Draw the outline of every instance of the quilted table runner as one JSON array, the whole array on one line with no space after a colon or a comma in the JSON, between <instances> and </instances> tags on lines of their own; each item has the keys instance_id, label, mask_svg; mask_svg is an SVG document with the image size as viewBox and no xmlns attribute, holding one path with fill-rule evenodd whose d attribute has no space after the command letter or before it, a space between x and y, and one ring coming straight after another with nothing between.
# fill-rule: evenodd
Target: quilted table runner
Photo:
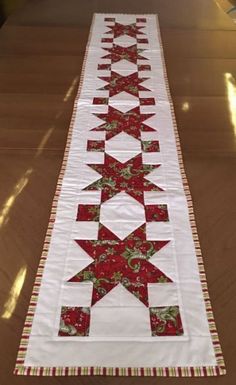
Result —
<instances>
[{"instance_id":1,"label":"quilted table runner","mask_svg":"<svg viewBox=\"0 0 236 385\"><path fill-rule=\"evenodd\" d=\"M209 299L205 274L193 214L191 200L181 158L181 153L164 63L157 16L149 15L96 14L93 20L78 92L75 102L63 163L54 199L46 238L21 341L15 371L18 375L74 375L203 376L225 374L225 368Z\"/></svg>"}]
</instances>

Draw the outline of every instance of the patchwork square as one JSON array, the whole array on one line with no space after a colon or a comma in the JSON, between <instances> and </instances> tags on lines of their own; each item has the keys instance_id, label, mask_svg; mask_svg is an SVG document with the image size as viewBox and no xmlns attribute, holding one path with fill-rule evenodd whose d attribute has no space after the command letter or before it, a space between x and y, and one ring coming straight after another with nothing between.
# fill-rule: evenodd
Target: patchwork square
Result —
<instances>
[{"instance_id":1,"label":"patchwork square","mask_svg":"<svg viewBox=\"0 0 236 385\"><path fill-rule=\"evenodd\" d=\"M75 337L73 336L81 337L89 335L90 315L90 307L70 307L64 306L61 308L60 325L58 335L65 337Z\"/></svg>"},{"instance_id":2,"label":"patchwork square","mask_svg":"<svg viewBox=\"0 0 236 385\"><path fill-rule=\"evenodd\" d=\"M90 204L84 205L86 204L79 204L78 207L77 217L76 220L79 221L93 221L97 222L99 221L100 213L100 205Z\"/></svg>"},{"instance_id":3,"label":"patchwork square","mask_svg":"<svg viewBox=\"0 0 236 385\"><path fill-rule=\"evenodd\" d=\"M151 330L152 336L179 336L183 334L183 328L179 308L178 306L169 306L165 307L149 307L150 315L150 320Z\"/></svg>"},{"instance_id":4,"label":"patchwork square","mask_svg":"<svg viewBox=\"0 0 236 385\"><path fill-rule=\"evenodd\" d=\"M168 210L167 205L165 204L161 204L157 205L146 205L145 208L146 221L149 222L165 222L169 221Z\"/></svg>"},{"instance_id":5,"label":"patchwork square","mask_svg":"<svg viewBox=\"0 0 236 385\"><path fill-rule=\"evenodd\" d=\"M140 142L142 143L142 151L145 152L159 152L160 150L159 141L155 140L151 141L144 141Z\"/></svg>"},{"instance_id":6,"label":"patchwork square","mask_svg":"<svg viewBox=\"0 0 236 385\"><path fill-rule=\"evenodd\" d=\"M105 141L103 140L88 140L87 143L87 151L100 152L104 152L105 148Z\"/></svg>"}]
</instances>

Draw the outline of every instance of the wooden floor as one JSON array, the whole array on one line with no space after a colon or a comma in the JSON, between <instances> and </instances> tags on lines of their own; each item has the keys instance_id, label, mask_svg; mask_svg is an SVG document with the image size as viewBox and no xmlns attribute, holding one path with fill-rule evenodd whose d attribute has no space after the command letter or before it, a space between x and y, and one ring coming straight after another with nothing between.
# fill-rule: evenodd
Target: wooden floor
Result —
<instances>
[{"instance_id":1,"label":"wooden floor","mask_svg":"<svg viewBox=\"0 0 236 385\"><path fill-rule=\"evenodd\" d=\"M236 70L236 25L213 0L86 0L32 0L20 11L11 17L0 31L0 238L1 272L0 291L2 303L0 318L1 341L0 346L1 368L0 385L111 384L201 384L232 385L236 383L236 308L235 304L236 292ZM158 13L159 17L169 79L181 140L186 169L193 198L197 222L214 312L228 371L227 376L219 378L192 379L84 377L80 378L33 378L17 377L12 375L19 342L46 230L51 204L62 159L75 94L79 78L87 38L93 12L146 13Z\"/></svg>"}]
</instances>

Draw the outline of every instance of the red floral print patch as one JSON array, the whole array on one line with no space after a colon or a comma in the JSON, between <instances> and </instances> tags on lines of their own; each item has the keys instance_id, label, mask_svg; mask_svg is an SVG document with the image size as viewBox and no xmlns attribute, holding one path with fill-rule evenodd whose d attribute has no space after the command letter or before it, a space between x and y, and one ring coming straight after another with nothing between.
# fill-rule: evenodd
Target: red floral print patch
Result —
<instances>
[{"instance_id":1,"label":"red floral print patch","mask_svg":"<svg viewBox=\"0 0 236 385\"><path fill-rule=\"evenodd\" d=\"M105 150L105 141L103 140L88 140L87 143L87 151L100 152L104 152Z\"/></svg>"},{"instance_id":2,"label":"red floral print patch","mask_svg":"<svg viewBox=\"0 0 236 385\"><path fill-rule=\"evenodd\" d=\"M79 204L78 207L77 217L76 220L79 221L99 221L100 213L100 205L88 204Z\"/></svg>"},{"instance_id":3,"label":"red floral print patch","mask_svg":"<svg viewBox=\"0 0 236 385\"><path fill-rule=\"evenodd\" d=\"M142 64L138 65L138 71L150 71L151 69L151 65L147 64L143 65L144 64L140 65Z\"/></svg>"},{"instance_id":4,"label":"red floral print patch","mask_svg":"<svg viewBox=\"0 0 236 385\"><path fill-rule=\"evenodd\" d=\"M58 335L61 336L71 337L76 336L89 336L90 314L90 307L73 307L63 306L61 309L60 325Z\"/></svg>"},{"instance_id":5,"label":"red floral print patch","mask_svg":"<svg viewBox=\"0 0 236 385\"><path fill-rule=\"evenodd\" d=\"M159 142L160 141L144 141L140 142L142 143L142 151L145 152L158 152L160 151Z\"/></svg>"},{"instance_id":6,"label":"red floral print patch","mask_svg":"<svg viewBox=\"0 0 236 385\"><path fill-rule=\"evenodd\" d=\"M183 334L183 328L180 314L178 306L168 306L166 307L150 307L149 309L150 317L150 321L152 336L178 336Z\"/></svg>"},{"instance_id":7,"label":"red floral print patch","mask_svg":"<svg viewBox=\"0 0 236 385\"><path fill-rule=\"evenodd\" d=\"M149 222L155 221L160 222L164 222L169 221L167 205L165 204L160 204L158 205L145 205L145 207L146 221Z\"/></svg>"},{"instance_id":8,"label":"red floral print patch","mask_svg":"<svg viewBox=\"0 0 236 385\"><path fill-rule=\"evenodd\" d=\"M144 38L137 38L137 42L141 44L142 43L143 44L147 44L148 43L148 39Z\"/></svg>"},{"instance_id":9,"label":"red floral print patch","mask_svg":"<svg viewBox=\"0 0 236 385\"><path fill-rule=\"evenodd\" d=\"M112 43L113 42L113 38L102 38L101 42L104 43Z\"/></svg>"},{"instance_id":10,"label":"red floral print patch","mask_svg":"<svg viewBox=\"0 0 236 385\"><path fill-rule=\"evenodd\" d=\"M98 70L111 70L111 64L98 64Z\"/></svg>"},{"instance_id":11,"label":"red floral print patch","mask_svg":"<svg viewBox=\"0 0 236 385\"><path fill-rule=\"evenodd\" d=\"M140 103L141 107L143 105L155 105L155 99L153 98L140 98Z\"/></svg>"},{"instance_id":12,"label":"red floral print patch","mask_svg":"<svg viewBox=\"0 0 236 385\"><path fill-rule=\"evenodd\" d=\"M102 97L94 97L93 100L93 104L100 105L107 105L109 100L108 98Z\"/></svg>"}]
</instances>

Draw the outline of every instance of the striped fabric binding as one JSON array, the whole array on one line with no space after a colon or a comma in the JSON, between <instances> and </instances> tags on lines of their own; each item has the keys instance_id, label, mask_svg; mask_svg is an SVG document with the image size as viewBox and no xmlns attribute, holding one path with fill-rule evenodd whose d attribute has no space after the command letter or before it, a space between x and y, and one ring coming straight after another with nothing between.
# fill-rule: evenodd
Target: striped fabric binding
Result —
<instances>
[{"instance_id":1,"label":"striped fabric binding","mask_svg":"<svg viewBox=\"0 0 236 385\"><path fill-rule=\"evenodd\" d=\"M207 316L216 358L217 366L191 367L148 367L142 368L118 367L42 367L28 367L24 366L24 362L35 311L45 263L47 255L56 214L58 201L61 189L62 182L66 167L77 108L77 102L80 96L80 92L83 84L84 74L93 27L96 14L94 14L90 30L83 63L78 90L75 100L63 159L54 197L47 231L34 285L19 347L14 374L19 375L50 376L81 376L85 375L118 376L151 376L174 377L201 377L222 375L226 374L226 370L221 348L215 323L210 300L202 255L197 231L191 195L185 171L173 104L169 87L159 23L157 14L156 16L158 37L161 50L164 78L170 105L176 142L179 164L185 193L188 205L189 216L199 269L200 278L205 304Z\"/></svg>"}]
</instances>

